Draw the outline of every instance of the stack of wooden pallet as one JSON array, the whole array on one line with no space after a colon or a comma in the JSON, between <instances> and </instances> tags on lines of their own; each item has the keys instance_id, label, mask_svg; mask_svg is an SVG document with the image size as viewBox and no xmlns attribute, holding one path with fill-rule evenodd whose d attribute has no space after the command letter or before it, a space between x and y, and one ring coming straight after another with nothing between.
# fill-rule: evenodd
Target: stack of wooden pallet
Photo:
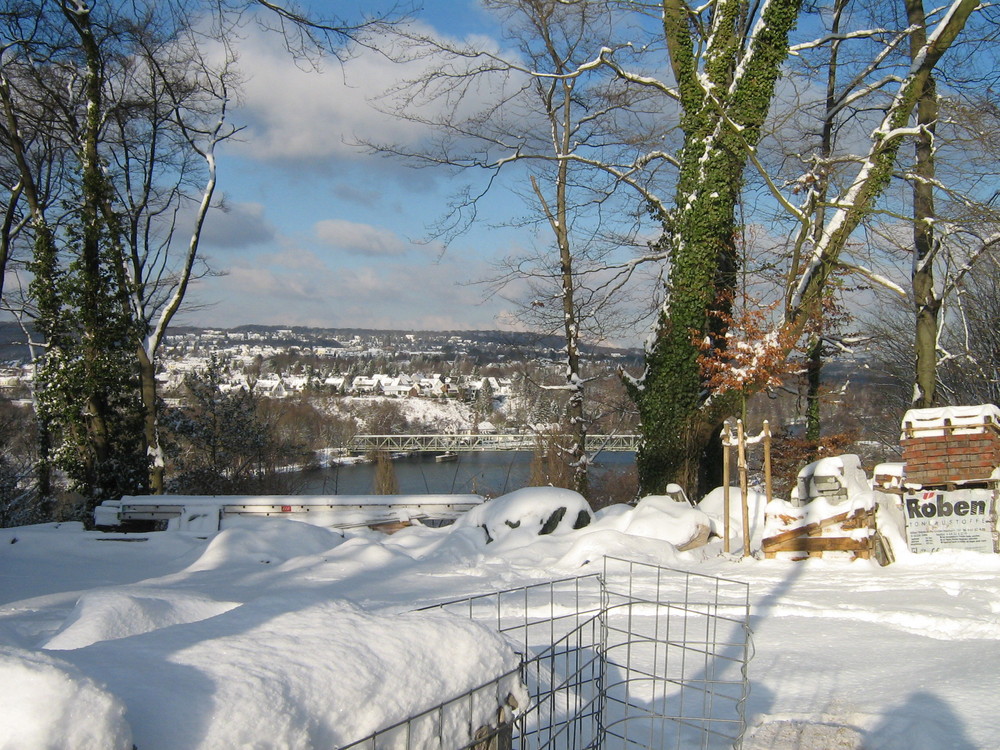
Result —
<instances>
[{"instance_id":1,"label":"stack of wooden pallet","mask_svg":"<svg viewBox=\"0 0 1000 750\"><path fill-rule=\"evenodd\" d=\"M779 553L791 553L794 559L802 559L808 557L822 557L825 552L852 553L854 558L869 559L874 557L883 565L888 563L888 553L876 530L874 508L860 508L839 513L823 519L803 525L792 526L763 540L763 551L766 558L774 558ZM784 521L790 525L797 522L797 518L789 517Z\"/></svg>"}]
</instances>

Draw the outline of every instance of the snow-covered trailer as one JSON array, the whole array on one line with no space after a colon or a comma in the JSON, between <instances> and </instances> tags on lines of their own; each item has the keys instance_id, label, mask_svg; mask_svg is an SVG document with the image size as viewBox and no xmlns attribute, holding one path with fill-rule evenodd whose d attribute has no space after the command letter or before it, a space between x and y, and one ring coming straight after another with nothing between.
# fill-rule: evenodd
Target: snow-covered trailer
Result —
<instances>
[{"instance_id":1,"label":"snow-covered trailer","mask_svg":"<svg viewBox=\"0 0 1000 750\"><path fill-rule=\"evenodd\" d=\"M443 525L451 522L460 515L484 502L483 496L472 494L409 494L405 495L261 496L125 496L119 500L105 501L95 509L95 526L100 529L154 527L174 530L215 531L224 527L227 520L242 517L267 517L291 519L317 525L336 528L351 528L411 523L415 521L428 525Z\"/></svg>"}]
</instances>

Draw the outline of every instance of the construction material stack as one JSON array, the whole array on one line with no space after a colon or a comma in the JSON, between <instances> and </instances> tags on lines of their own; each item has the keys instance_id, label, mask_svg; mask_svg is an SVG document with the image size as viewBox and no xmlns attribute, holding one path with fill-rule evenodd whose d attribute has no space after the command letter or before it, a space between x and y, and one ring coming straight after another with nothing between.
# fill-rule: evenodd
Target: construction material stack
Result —
<instances>
[{"instance_id":1,"label":"construction material stack","mask_svg":"<svg viewBox=\"0 0 1000 750\"><path fill-rule=\"evenodd\" d=\"M994 553L998 551L997 516L997 492L1000 480L1000 410L994 404L910 410L905 414L902 425L901 444L905 466L902 499L906 528L907 544L912 552L926 552L952 548Z\"/></svg>"}]
</instances>

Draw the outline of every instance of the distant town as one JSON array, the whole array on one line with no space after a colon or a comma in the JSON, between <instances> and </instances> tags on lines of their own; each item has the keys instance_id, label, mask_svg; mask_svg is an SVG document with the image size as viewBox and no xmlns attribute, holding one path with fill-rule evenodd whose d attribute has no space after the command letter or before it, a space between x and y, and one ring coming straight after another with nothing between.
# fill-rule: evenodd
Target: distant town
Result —
<instances>
[{"instance_id":1,"label":"distant town","mask_svg":"<svg viewBox=\"0 0 1000 750\"><path fill-rule=\"evenodd\" d=\"M303 393L410 398L475 398L485 387L495 398L509 395L514 374L527 367L558 381L563 355L558 337L516 332L488 331L397 331L265 326L253 325L230 329L185 327L170 331L159 356L159 379L164 397L177 396L186 376L205 371L213 361L224 370L226 388L253 386L258 394L271 398L284 398ZM10 399L26 399L30 393L33 369L25 332L10 322L0 324L0 391ZM608 371L640 365L640 350L591 346L586 350L590 366Z\"/></svg>"}]
</instances>

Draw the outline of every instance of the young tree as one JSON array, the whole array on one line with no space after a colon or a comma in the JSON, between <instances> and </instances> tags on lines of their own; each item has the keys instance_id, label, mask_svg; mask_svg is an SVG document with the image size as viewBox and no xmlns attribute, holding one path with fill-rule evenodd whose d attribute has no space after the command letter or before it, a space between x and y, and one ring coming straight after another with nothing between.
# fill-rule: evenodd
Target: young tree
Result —
<instances>
[{"instance_id":1,"label":"young tree","mask_svg":"<svg viewBox=\"0 0 1000 750\"><path fill-rule=\"evenodd\" d=\"M169 413L164 420L171 449L174 475L168 486L172 491L184 494L234 494L258 492L273 489L275 470L283 456L270 424L259 416L259 399L253 388L240 387L231 388L225 380L221 364L213 358L204 372L185 378L186 406Z\"/></svg>"},{"instance_id":2,"label":"young tree","mask_svg":"<svg viewBox=\"0 0 1000 750\"><path fill-rule=\"evenodd\" d=\"M198 274L201 237L217 185L217 147L238 131L226 122L227 106L234 80L233 58L227 56L221 65L208 64L199 48L201 41L190 24L196 19L182 15L179 8L157 28L136 30L136 60L126 84L137 102L127 113L114 112L108 123L109 154L116 166L115 196L125 215L125 270L129 283L132 314L143 332L136 354L141 385L146 450L150 458L149 486L154 495L164 492L164 463L159 444L159 405L155 375L160 348L167 330L182 305L191 282ZM201 181L200 195L194 191Z\"/></svg>"}]
</instances>

